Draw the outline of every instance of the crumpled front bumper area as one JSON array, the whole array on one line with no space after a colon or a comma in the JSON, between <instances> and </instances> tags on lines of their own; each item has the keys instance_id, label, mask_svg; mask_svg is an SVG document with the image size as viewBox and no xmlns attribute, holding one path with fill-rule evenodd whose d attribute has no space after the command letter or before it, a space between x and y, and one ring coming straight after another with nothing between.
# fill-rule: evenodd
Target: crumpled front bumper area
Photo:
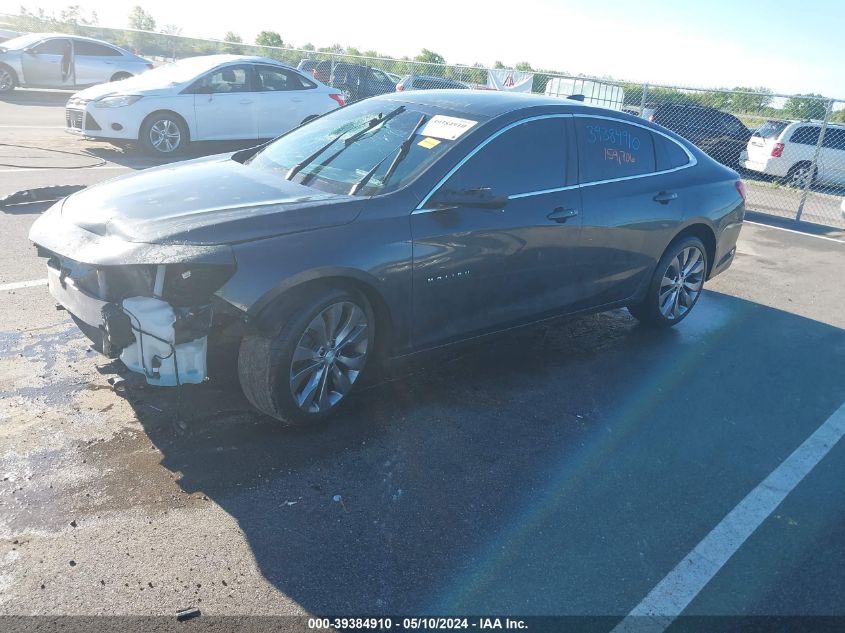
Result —
<instances>
[{"instance_id":1,"label":"crumpled front bumper area","mask_svg":"<svg viewBox=\"0 0 845 633\"><path fill-rule=\"evenodd\" d=\"M48 285L51 295L78 320L88 326L82 329L108 357L119 357L131 371L143 374L150 385L170 386L203 382L207 376L207 338L212 322L212 310L210 304L187 307L175 307L160 297L152 296L134 296L115 301L104 300L91 291L90 285L95 278L102 290L106 276L103 271L53 256L48 261ZM159 266L156 270L163 277L165 266ZM160 281L153 289L162 287Z\"/></svg>"}]
</instances>

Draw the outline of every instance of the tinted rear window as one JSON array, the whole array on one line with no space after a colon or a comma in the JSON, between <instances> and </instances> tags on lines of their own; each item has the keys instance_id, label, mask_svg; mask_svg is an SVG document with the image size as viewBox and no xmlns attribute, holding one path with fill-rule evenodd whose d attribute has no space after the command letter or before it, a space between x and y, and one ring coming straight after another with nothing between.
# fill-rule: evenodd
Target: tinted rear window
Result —
<instances>
[{"instance_id":1,"label":"tinted rear window","mask_svg":"<svg viewBox=\"0 0 845 633\"><path fill-rule=\"evenodd\" d=\"M615 120L584 118L575 119L579 153L579 181L585 183L650 173L655 171L655 159L653 135L646 129Z\"/></svg>"},{"instance_id":2,"label":"tinted rear window","mask_svg":"<svg viewBox=\"0 0 845 633\"><path fill-rule=\"evenodd\" d=\"M685 165L689 163L689 157L682 147L676 142L658 134L653 134L655 151L656 169L659 171L677 168Z\"/></svg>"},{"instance_id":3,"label":"tinted rear window","mask_svg":"<svg viewBox=\"0 0 845 633\"><path fill-rule=\"evenodd\" d=\"M816 145L818 142L820 130L819 126L801 126L793 131L789 140L793 143L809 145Z\"/></svg>"},{"instance_id":4,"label":"tinted rear window","mask_svg":"<svg viewBox=\"0 0 845 633\"><path fill-rule=\"evenodd\" d=\"M766 139L777 138L784 130L788 124L787 122L777 121L766 121L754 134L754 136L758 136Z\"/></svg>"}]
</instances>

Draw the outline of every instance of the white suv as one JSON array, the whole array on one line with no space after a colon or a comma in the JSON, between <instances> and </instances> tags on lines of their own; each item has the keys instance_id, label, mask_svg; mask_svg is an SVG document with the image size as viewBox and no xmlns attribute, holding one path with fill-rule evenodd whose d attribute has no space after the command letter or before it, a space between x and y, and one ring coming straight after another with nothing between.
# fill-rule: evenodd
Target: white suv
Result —
<instances>
[{"instance_id":1,"label":"white suv","mask_svg":"<svg viewBox=\"0 0 845 633\"><path fill-rule=\"evenodd\" d=\"M813 182L822 184L845 185L845 125L828 124L814 173L810 172L821 128L821 121L787 121L769 120L754 133L748 143L745 154L740 158L740 164L747 169L759 172L785 180L789 184L803 188L811 177Z\"/></svg>"}]
</instances>

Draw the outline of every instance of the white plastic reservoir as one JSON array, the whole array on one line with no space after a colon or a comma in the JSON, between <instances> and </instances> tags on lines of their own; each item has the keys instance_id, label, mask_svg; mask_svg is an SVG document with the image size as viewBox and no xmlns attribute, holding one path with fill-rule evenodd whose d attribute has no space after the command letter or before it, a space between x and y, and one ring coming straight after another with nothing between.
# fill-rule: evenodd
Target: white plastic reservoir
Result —
<instances>
[{"instance_id":1,"label":"white plastic reservoir","mask_svg":"<svg viewBox=\"0 0 845 633\"><path fill-rule=\"evenodd\" d=\"M150 385L167 386L189 383L200 383L206 378L207 336L174 346L175 337L174 326L176 318L173 308L165 301L150 297L133 297L123 300L122 305L125 313L129 316L135 340L120 353L120 360L132 371L143 374Z\"/></svg>"}]
</instances>

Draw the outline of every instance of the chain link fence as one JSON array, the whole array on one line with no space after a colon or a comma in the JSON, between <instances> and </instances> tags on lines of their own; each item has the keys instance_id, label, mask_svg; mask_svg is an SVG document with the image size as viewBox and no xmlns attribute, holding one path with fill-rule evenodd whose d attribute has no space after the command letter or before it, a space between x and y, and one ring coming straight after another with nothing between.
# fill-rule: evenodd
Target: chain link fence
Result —
<instances>
[{"instance_id":1,"label":"chain link fence","mask_svg":"<svg viewBox=\"0 0 845 633\"><path fill-rule=\"evenodd\" d=\"M622 111L653 121L686 138L721 163L739 171L747 183L747 209L786 218L845 228L842 205L845 194L845 102L816 95L776 94L764 88L714 89L647 84L521 68L495 68L351 54L338 46L320 50L264 46L144 31L64 24L64 29L119 45L160 63L190 56L223 53L262 55L288 64L343 92L347 103L398 90L443 88L458 89L506 89L560 97L580 95L584 102ZM57 30L32 18L0 14L0 21L24 31Z\"/></svg>"}]
</instances>

